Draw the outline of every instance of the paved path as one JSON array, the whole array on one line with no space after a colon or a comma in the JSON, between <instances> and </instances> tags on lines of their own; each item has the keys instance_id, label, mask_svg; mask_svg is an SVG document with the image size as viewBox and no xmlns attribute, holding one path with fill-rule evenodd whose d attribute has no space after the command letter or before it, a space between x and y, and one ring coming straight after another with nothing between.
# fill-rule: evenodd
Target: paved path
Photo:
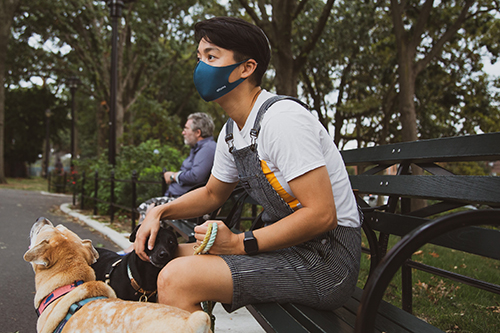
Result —
<instances>
[{"instance_id":1,"label":"paved path","mask_svg":"<svg viewBox=\"0 0 500 333\"><path fill-rule=\"evenodd\" d=\"M44 216L56 224L63 224L76 233L83 239L91 239L94 245L116 250L122 249L115 244L126 244L115 239L115 234L110 228L99 228L100 233L87 226L95 221L83 217L75 211L69 211L65 208L65 213L61 212L59 208L72 201L71 196L64 196L28 191L5 189L0 189L0 333L30 333L35 332L37 318L34 309L33 301L34 293L34 274L30 265L23 260L23 256L29 245L29 232L37 217ZM229 314L218 304L213 312L216 317L216 332L255 333L263 332L262 328L244 308ZM85 224L78 219L85 219ZM108 235L115 241L109 240Z\"/></svg>"},{"instance_id":2,"label":"paved path","mask_svg":"<svg viewBox=\"0 0 500 333\"><path fill-rule=\"evenodd\" d=\"M63 203L72 201L71 196L49 195L44 195L38 192L4 189L0 189L0 333L7 333L17 332L22 333L31 333L35 332L37 317L34 310L33 300L34 296L34 274L30 264L23 260L23 256L29 245L29 232L33 224L38 217L43 216L49 219L56 225L63 224L83 238L91 239L95 245L101 245L108 248L117 248L115 244L104 238L101 234L91 231L80 223L74 221L68 215L59 213L59 206Z\"/></svg>"}]
</instances>

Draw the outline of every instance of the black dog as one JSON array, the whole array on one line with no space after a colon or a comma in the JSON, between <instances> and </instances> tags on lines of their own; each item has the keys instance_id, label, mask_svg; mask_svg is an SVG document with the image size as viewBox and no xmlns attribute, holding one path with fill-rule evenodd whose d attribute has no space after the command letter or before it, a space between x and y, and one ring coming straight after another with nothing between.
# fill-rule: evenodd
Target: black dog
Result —
<instances>
[{"instance_id":1,"label":"black dog","mask_svg":"<svg viewBox=\"0 0 500 333\"><path fill-rule=\"evenodd\" d=\"M99 255L98 261L92 265L96 275L96 279L107 283L113 288L118 298L125 300L156 302L157 296L157 278L160 271L170 260L174 258L178 245L177 238L174 232L169 228L160 228L156 240L154 248L151 252L146 248L146 252L149 256L150 262L145 262L140 259L134 251L122 256L113 251L101 248L97 248ZM134 242L139 225L134 230L130 236L130 241Z\"/></svg>"}]
</instances>

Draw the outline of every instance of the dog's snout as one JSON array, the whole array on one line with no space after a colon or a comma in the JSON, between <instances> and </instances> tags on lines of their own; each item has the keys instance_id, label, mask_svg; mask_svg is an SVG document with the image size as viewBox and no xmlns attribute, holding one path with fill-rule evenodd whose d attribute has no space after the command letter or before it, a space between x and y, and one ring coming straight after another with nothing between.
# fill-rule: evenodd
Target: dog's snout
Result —
<instances>
[{"instance_id":1,"label":"dog's snout","mask_svg":"<svg viewBox=\"0 0 500 333\"><path fill-rule=\"evenodd\" d=\"M49 220L42 216L42 217L37 218L36 222L35 223L39 225L47 225L52 223Z\"/></svg>"},{"instance_id":2,"label":"dog's snout","mask_svg":"<svg viewBox=\"0 0 500 333\"><path fill-rule=\"evenodd\" d=\"M53 226L51 222L47 219L44 217L39 217L33 225L30 231L30 235L31 245L33 245L36 236L44 226L48 225Z\"/></svg>"}]
</instances>

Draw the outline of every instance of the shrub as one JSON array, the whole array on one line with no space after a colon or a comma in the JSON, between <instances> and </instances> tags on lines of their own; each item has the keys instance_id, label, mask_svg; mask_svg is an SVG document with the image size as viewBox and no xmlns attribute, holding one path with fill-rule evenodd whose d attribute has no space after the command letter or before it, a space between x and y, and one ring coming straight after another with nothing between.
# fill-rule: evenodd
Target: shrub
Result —
<instances>
[{"instance_id":1,"label":"shrub","mask_svg":"<svg viewBox=\"0 0 500 333\"><path fill-rule=\"evenodd\" d=\"M138 146L128 146L122 147L121 151L116 158L116 164L114 168L108 163L108 155L105 153L94 159L79 160L74 162L79 176L79 181L78 188L81 188L82 172L85 172L86 180L84 186L85 196L94 197L95 192L94 177L97 170L99 179L109 179L113 170L115 180L123 180L127 181L116 181L114 191L114 202L123 206L130 207L132 200L132 185L130 181L134 170L137 172L137 179L141 181L153 181L160 182L162 178L163 169L170 170L178 170L186 155L182 152L168 145L164 145L160 144L159 140L149 140L142 143ZM137 184L137 205L150 198L163 195L161 184ZM98 180L98 199L105 201L111 201L110 181ZM106 214L109 209L109 204L100 202L97 205L99 214ZM85 197L84 202L86 206L93 205L93 200Z\"/></svg>"}]
</instances>

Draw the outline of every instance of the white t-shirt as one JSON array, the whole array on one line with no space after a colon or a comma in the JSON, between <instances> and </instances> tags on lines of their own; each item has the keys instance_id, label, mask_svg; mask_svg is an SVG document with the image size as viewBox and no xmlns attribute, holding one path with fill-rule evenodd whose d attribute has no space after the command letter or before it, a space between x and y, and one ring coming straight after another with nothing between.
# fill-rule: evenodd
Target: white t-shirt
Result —
<instances>
[{"instance_id":1,"label":"white t-shirt","mask_svg":"<svg viewBox=\"0 0 500 333\"><path fill-rule=\"evenodd\" d=\"M283 189L288 195L295 196L289 187L288 182L308 172L326 165L330 177L337 213L338 224L343 226L356 227L360 225L357 206L344 163L338 150L328 133L322 125L310 112L295 101L285 100L274 103L266 112L261 122L261 128L257 141L259 159L265 162ZM225 125L219 135L212 173L214 177L223 182L234 183L238 181L238 171L225 139L226 131ZM241 132L235 123L233 127L234 145L236 149L241 149L251 144L250 131L254 124L256 116L260 107L266 100L274 95L262 89Z\"/></svg>"}]
</instances>

